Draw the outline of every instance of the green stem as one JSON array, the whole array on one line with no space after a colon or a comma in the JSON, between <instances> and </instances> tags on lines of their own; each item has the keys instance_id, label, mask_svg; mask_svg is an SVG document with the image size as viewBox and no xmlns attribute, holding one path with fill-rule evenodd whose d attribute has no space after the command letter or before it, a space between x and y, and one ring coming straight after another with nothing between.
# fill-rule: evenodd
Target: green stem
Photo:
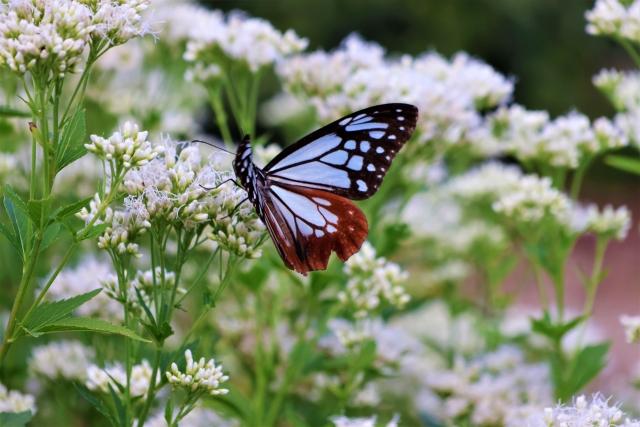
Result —
<instances>
[{"instance_id":1,"label":"green stem","mask_svg":"<svg viewBox=\"0 0 640 427\"><path fill-rule=\"evenodd\" d=\"M198 276L191 285L186 291L175 303L175 305L179 305L190 293L197 285L200 282L207 272L217 253L219 249L219 246L212 254L202 270Z\"/></svg>"},{"instance_id":2,"label":"green stem","mask_svg":"<svg viewBox=\"0 0 640 427\"><path fill-rule=\"evenodd\" d=\"M548 300L545 287L544 279L542 275L542 269L533 261L532 264L538 290L541 307L545 310L549 309L548 308Z\"/></svg>"},{"instance_id":3,"label":"green stem","mask_svg":"<svg viewBox=\"0 0 640 427\"><path fill-rule=\"evenodd\" d=\"M183 236L183 231L179 229L177 238L178 244L178 248L174 270L175 278L173 289L171 290L171 294L170 301L168 309L168 317L170 320L174 309L174 304L177 291L179 284L180 277L182 268L185 262L184 255L184 248L188 246L193 237L193 233L186 232ZM163 270L162 275L166 274Z\"/></svg>"},{"instance_id":4,"label":"green stem","mask_svg":"<svg viewBox=\"0 0 640 427\"><path fill-rule=\"evenodd\" d=\"M40 124L40 129L42 136L43 155L44 175L43 179L44 183L43 194L43 198L49 197L50 187L50 161L49 157L50 143L48 127L47 108L47 101L45 88L41 88L39 92Z\"/></svg>"},{"instance_id":5,"label":"green stem","mask_svg":"<svg viewBox=\"0 0 640 427\"><path fill-rule=\"evenodd\" d=\"M632 44L626 38L613 36L624 48L627 52L632 58L638 68L640 68L640 56L636 51Z\"/></svg>"},{"instance_id":6,"label":"green stem","mask_svg":"<svg viewBox=\"0 0 640 427\"><path fill-rule=\"evenodd\" d=\"M64 113L60 122L61 124L65 123L68 117L69 112L80 89L84 84L84 88L82 92L82 96L76 107L76 111L80 108L86 87L85 81L88 81L90 71L92 64L95 59L93 59L93 52L90 52L89 57L87 61L86 67L68 103Z\"/></svg>"},{"instance_id":7,"label":"green stem","mask_svg":"<svg viewBox=\"0 0 640 427\"><path fill-rule=\"evenodd\" d=\"M153 364L152 373L149 389L147 395L147 397L138 419L138 427L143 427L149 412L152 403L155 397L156 385L156 380L159 368L159 365L161 357L163 343L161 343L156 345Z\"/></svg>"},{"instance_id":8,"label":"green stem","mask_svg":"<svg viewBox=\"0 0 640 427\"><path fill-rule=\"evenodd\" d=\"M33 248L26 268L22 278L6 329L5 334L0 351L0 366L1 366L11 345L14 342L15 338L14 330L17 316L20 309L30 281L32 276L38 259L40 246L42 241L42 233L38 233L36 236L35 244Z\"/></svg>"},{"instance_id":9,"label":"green stem","mask_svg":"<svg viewBox=\"0 0 640 427\"><path fill-rule=\"evenodd\" d=\"M214 91L210 91L210 98L216 121L218 127L222 135L225 146L228 150L233 150L233 144L228 122L227 116L222 101L222 94L220 88Z\"/></svg>"},{"instance_id":10,"label":"green stem","mask_svg":"<svg viewBox=\"0 0 640 427\"><path fill-rule=\"evenodd\" d=\"M581 164L575 172L571 184L570 193L570 197L573 201L577 201L578 199L582 183L584 179L586 173L591 163L592 158L588 158Z\"/></svg>"}]
</instances>

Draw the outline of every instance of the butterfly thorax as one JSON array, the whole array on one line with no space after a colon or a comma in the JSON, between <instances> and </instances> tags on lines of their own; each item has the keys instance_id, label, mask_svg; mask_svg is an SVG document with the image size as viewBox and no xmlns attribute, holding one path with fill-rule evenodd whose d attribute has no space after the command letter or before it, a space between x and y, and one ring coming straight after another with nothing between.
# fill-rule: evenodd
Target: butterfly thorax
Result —
<instances>
[{"instance_id":1,"label":"butterfly thorax","mask_svg":"<svg viewBox=\"0 0 640 427\"><path fill-rule=\"evenodd\" d=\"M266 177L263 171L254 164L252 160L252 148L248 134L239 145L234 164L234 169L236 176L240 183L247 193L250 202L257 208L259 216L263 214L262 210L261 195L262 189L268 185Z\"/></svg>"}]
</instances>

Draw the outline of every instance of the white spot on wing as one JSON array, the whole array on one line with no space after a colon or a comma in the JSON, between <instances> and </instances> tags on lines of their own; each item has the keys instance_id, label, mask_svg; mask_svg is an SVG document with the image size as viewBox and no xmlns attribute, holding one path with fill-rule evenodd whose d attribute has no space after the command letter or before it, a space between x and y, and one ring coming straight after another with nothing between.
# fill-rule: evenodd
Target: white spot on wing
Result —
<instances>
[{"instance_id":1,"label":"white spot on wing","mask_svg":"<svg viewBox=\"0 0 640 427\"><path fill-rule=\"evenodd\" d=\"M375 166L373 164L369 164L367 167L367 170L371 172L375 171Z\"/></svg>"},{"instance_id":2,"label":"white spot on wing","mask_svg":"<svg viewBox=\"0 0 640 427\"><path fill-rule=\"evenodd\" d=\"M346 142L344 148L350 150L352 150L356 148L356 144L354 140L350 140Z\"/></svg>"},{"instance_id":3,"label":"white spot on wing","mask_svg":"<svg viewBox=\"0 0 640 427\"><path fill-rule=\"evenodd\" d=\"M397 109L396 112L401 112L402 110L401 109Z\"/></svg>"},{"instance_id":4,"label":"white spot on wing","mask_svg":"<svg viewBox=\"0 0 640 427\"><path fill-rule=\"evenodd\" d=\"M354 120L358 120L366 116L366 114L360 114L354 118Z\"/></svg>"},{"instance_id":5,"label":"white spot on wing","mask_svg":"<svg viewBox=\"0 0 640 427\"><path fill-rule=\"evenodd\" d=\"M326 206L330 206L331 204L330 202L324 199L315 197L312 199L317 203Z\"/></svg>"},{"instance_id":6,"label":"white spot on wing","mask_svg":"<svg viewBox=\"0 0 640 427\"><path fill-rule=\"evenodd\" d=\"M366 184L363 180L357 180L356 182L358 185L358 190L362 192L363 192L367 191L367 187L368 188Z\"/></svg>"},{"instance_id":7,"label":"white spot on wing","mask_svg":"<svg viewBox=\"0 0 640 427\"><path fill-rule=\"evenodd\" d=\"M384 148L380 147L377 147L376 149L376 153L380 153L379 154L384 152Z\"/></svg>"},{"instance_id":8,"label":"white spot on wing","mask_svg":"<svg viewBox=\"0 0 640 427\"><path fill-rule=\"evenodd\" d=\"M296 222L300 231L303 235L308 236L312 234L313 233L313 229L308 225L297 217Z\"/></svg>"},{"instance_id":9,"label":"white spot on wing","mask_svg":"<svg viewBox=\"0 0 640 427\"><path fill-rule=\"evenodd\" d=\"M345 151L340 150L333 152L321 158L323 162L335 165L344 165L346 162L348 158L348 153Z\"/></svg>"},{"instance_id":10,"label":"white spot on wing","mask_svg":"<svg viewBox=\"0 0 640 427\"><path fill-rule=\"evenodd\" d=\"M351 118L347 117L349 118L346 118L339 122L339 124L343 126L350 122L351 120Z\"/></svg>"},{"instance_id":11,"label":"white spot on wing","mask_svg":"<svg viewBox=\"0 0 640 427\"><path fill-rule=\"evenodd\" d=\"M313 162L288 168L273 174L275 177L279 177L301 182L314 184L334 186L341 188L350 188L350 180L347 172L319 162Z\"/></svg>"},{"instance_id":12,"label":"white spot on wing","mask_svg":"<svg viewBox=\"0 0 640 427\"><path fill-rule=\"evenodd\" d=\"M363 123L365 124L361 124L353 125L355 124L348 125L345 129L350 132L357 131L372 129L384 129L388 128L388 124L386 123Z\"/></svg>"},{"instance_id":13,"label":"white spot on wing","mask_svg":"<svg viewBox=\"0 0 640 427\"><path fill-rule=\"evenodd\" d=\"M393 140L397 139L396 138L396 136L394 135L390 135L388 138L388 139Z\"/></svg>"},{"instance_id":14,"label":"white spot on wing","mask_svg":"<svg viewBox=\"0 0 640 427\"><path fill-rule=\"evenodd\" d=\"M370 143L367 141L362 141L360 144L360 149L361 151L367 153L370 148Z\"/></svg>"},{"instance_id":15,"label":"white spot on wing","mask_svg":"<svg viewBox=\"0 0 640 427\"><path fill-rule=\"evenodd\" d=\"M402 126L398 128L401 130L402 130L406 129Z\"/></svg>"},{"instance_id":16,"label":"white spot on wing","mask_svg":"<svg viewBox=\"0 0 640 427\"><path fill-rule=\"evenodd\" d=\"M321 213L329 223L337 224L338 220L338 217L334 214L326 209L322 207L319 208L319 209Z\"/></svg>"},{"instance_id":17,"label":"white spot on wing","mask_svg":"<svg viewBox=\"0 0 640 427\"><path fill-rule=\"evenodd\" d=\"M369 132L369 134L372 138L377 139L383 138L381 137L384 136L385 132L381 131L371 131L373 132Z\"/></svg>"},{"instance_id":18,"label":"white spot on wing","mask_svg":"<svg viewBox=\"0 0 640 427\"><path fill-rule=\"evenodd\" d=\"M400 116L397 118L399 121L404 121L404 117Z\"/></svg>"},{"instance_id":19,"label":"white spot on wing","mask_svg":"<svg viewBox=\"0 0 640 427\"><path fill-rule=\"evenodd\" d=\"M326 135L310 143L294 152L283 159L273 166L269 171L274 171L289 166L314 159L320 156L338 146L342 140L341 138L332 133L333 134Z\"/></svg>"},{"instance_id":20,"label":"white spot on wing","mask_svg":"<svg viewBox=\"0 0 640 427\"><path fill-rule=\"evenodd\" d=\"M321 230L315 230L315 233L317 237L321 237L324 236L325 233Z\"/></svg>"},{"instance_id":21,"label":"white spot on wing","mask_svg":"<svg viewBox=\"0 0 640 427\"><path fill-rule=\"evenodd\" d=\"M349 161L347 165L348 168L357 171L361 170L363 165L363 157L359 156L353 156Z\"/></svg>"},{"instance_id":22,"label":"white spot on wing","mask_svg":"<svg viewBox=\"0 0 640 427\"><path fill-rule=\"evenodd\" d=\"M325 229L331 233L335 232L336 230L337 232L337 229L331 225L328 225Z\"/></svg>"}]
</instances>

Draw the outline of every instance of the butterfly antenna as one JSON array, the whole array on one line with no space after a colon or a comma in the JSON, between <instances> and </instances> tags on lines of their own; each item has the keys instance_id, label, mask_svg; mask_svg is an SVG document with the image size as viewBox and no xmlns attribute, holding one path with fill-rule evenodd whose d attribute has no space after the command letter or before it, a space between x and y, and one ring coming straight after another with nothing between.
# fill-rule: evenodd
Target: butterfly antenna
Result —
<instances>
[{"instance_id":1,"label":"butterfly antenna","mask_svg":"<svg viewBox=\"0 0 640 427\"><path fill-rule=\"evenodd\" d=\"M192 140L191 143L204 143L215 148L230 154L235 156L237 154L220 147L212 143L206 141L200 140Z\"/></svg>"}]
</instances>

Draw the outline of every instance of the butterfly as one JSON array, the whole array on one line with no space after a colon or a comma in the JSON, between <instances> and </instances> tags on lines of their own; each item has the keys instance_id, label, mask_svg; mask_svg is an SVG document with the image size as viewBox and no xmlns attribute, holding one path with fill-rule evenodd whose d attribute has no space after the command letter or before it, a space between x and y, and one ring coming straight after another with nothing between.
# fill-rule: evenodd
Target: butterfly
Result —
<instances>
[{"instance_id":1,"label":"butterfly","mask_svg":"<svg viewBox=\"0 0 640 427\"><path fill-rule=\"evenodd\" d=\"M285 266L306 276L309 271L326 269L331 253L335 252L343 263L359 250L368 234L368 224L364 213L349 200L365 200L376 193L395 156L412 134L418 118L418 110L415 106L397 103L374 106L348 115L308 135L282 151L262 170L252 162L252 146L248 135L240 142L233 166L235 173L260 218L265 225Z\"/></svg>"}]
</instances>

